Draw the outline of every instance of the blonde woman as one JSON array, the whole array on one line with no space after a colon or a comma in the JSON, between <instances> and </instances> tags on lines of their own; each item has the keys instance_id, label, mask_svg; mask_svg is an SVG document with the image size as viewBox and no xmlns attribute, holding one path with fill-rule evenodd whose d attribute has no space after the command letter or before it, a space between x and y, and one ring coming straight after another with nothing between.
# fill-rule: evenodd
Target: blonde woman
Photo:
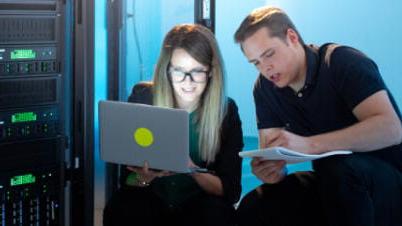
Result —
<instances>
[{"instance_id":1,"label":"blonde woman","mask_svg":"<svg viewBox=\"0 0 402 226\"><path fill-rule=\"evenodd\" d=\"M234 225L234 211L233 204L239 200L241 189L241 161L237 153L243 148L241 123L235 102L225 96L223 62L213 33L201 25L186 24L176 26L170 30L164 40L159 59L155 70L153 82L136 84L129 98L130 102L149 104L160 106L185 109L190 113L190 165L209 169L212 173L175 174L170 172L160 172L154 171L146 164L141 168L128 167L124 168L121 178L121 187L112 197L104 210L104 226L123 225L130 221L132 225L198 225L202 226L215 225Z\"/></svg>"}]
</instances>

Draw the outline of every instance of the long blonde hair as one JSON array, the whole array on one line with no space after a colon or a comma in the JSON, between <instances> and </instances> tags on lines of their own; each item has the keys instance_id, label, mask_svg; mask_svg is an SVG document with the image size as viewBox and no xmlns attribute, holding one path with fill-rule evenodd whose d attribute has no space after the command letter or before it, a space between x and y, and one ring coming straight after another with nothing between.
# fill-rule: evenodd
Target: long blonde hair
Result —
<instances>
[{"instance_id":1,"label":"long blonde hair","mask_svg":"<svg viewBox=\"0 0 402 226\"><path fill-rule=\"evenodd\" d=\"M201 159L209 163L214 161L215 157L219 150L221 135L221 125L226 112L226 99L224 81L224 68L222 58L217 43L213 34L209 29L200 25L192 24L182 24L174 27L169 31L164 40L161 50L160 56L155 70L153 82L154 86L153 91L153 104L158 106L169 107L177 107L173 91L172 85L168 76L168 69L173 51L178 48L184 49L188 53L196 60L202 64L209 66L210 70L209 79L197 109L197 130L199 134L199 147Z\"/></svg>"}]
</instances>

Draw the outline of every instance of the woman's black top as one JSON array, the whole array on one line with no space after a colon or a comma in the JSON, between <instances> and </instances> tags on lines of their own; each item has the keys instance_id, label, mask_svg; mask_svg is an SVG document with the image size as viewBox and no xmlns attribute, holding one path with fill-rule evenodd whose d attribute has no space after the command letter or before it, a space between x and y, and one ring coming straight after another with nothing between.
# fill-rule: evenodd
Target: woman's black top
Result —
<instances>
[{"instance_id":1,"label":"woman's black top","mask_svg":"<svg viewBox=\"0 0 402 226\"><path fill-rule=\"evenodd\" d=\"M241 121L238 114L238 109L235 103L231 98L227 98L226 114L221 126L221 137L220 148L214 162L208 164L205 162L201 162L198 166L214 171L216 176L220 178L223 186L224 200L231 204L235 203L239 200L241 192L241 160L237 153L243 149L243 138L241 126ZM139 83L133 87L132 92L128 99L128 102L147 104L152 105L153 101L152 88L152 83ZM162 183L156 178L147 189L150 188L157 193L167 188L161 188L161 186L166 186L166 183ZM125 183L127 176L130 172L123 165L120 180L121 186L129 186ZM194 180L192 184L196 184L194 191L198 190L203 192L201 189L192 177L188 176L187 180ZM187 198L186 194L183 194L182 198Z\"/></svg>"}]
</instances>

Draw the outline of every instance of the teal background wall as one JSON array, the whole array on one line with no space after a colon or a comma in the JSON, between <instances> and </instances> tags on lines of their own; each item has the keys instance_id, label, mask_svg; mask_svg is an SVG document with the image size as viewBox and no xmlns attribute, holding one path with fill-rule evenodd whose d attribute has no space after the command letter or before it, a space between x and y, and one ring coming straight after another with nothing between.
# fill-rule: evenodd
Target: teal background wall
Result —
<instances>
[{"instance_id":1,"label":"teal background wall","mask_svg":"<svg viewBox=\"0 0 402 226\"><path fill-rule=\"evenodd\" d=\"M165 0L154 0L152 1L139 0L135 1L126 1L126 13L131 16L126 18L123 29L125 29L125 41L122 47L126 52L123 58L126 62L126 73L121 75L126 82L122 85L126 90L122 95L124 100L130 94L132 86L140 81L152 79L152 75L157 61L164 36L174 25L181 23L189 23L193 22L193 17L194 5L193 1L183 0L177 0L173 1Z\"/></svg>"},{"instance_id":2,"label":"teal background wall","mask_svg":"<svg viewBox=\"0 0 402 226\"><path fill-rule=\"evenodd\" d=\"M233 34L245 16L254 8L269 4L283 8L293 20L306 43L313 43L318 45L328 42L334 42L355 47L361 50L377 62L384 79L399 106L402 107L402 56L402 47L399 43L402 38L402 27L398 21L402 21L402 1L396 0L371 1L357 0L339 0L335 1L325 0L305 0L301 1L287 0L273 0L269 1L253 0L242 1L224 0L216 0L216 36L222 52L226 66L228 95L235 99L239 107L245 138L246 150L256 148L257 142L257 131L255 123L255 114L252 95L253 85L258 73L254 67L247 62L239 48L233 41ZM148 80L152 78L152 74L163 38L166 33L174 24L193 22L194 1L182 0L154 0L150 1L142 0L125 0L127 17L124 25L126 41L122 44L123 54L126 63L123 88L123 95L127 96L134 84L141 80ZM106 58L107 50L105 23L105 0L96 0L95 51L95 100L106 99L106 71L107 67ZM243 193L245 193L260 183L250 172L248 159L243 163ZM96 164L96 180L97 194L102 194L103 173L103 163L97 159ZM310 169L310 163L290 165L290 171ZM103 201L100 197L97 202L96 207L103 206ZM136 25L137 43L134 38L134 24ZM98 159L98 148L95 155ZM95 127L95 134L99 133Z\"/></svg>"},{"instance_id":3,"label":"teal background wall","mask_svg":"<svg viewBox=\"0 0 402 226\"><path fill-rule=\"evenodd\" d=\"M229 93L238 103L242 120L244 124L244 135L249 136L256 136L255 113L252 103L252 88L257 72L252 65L248 64L239 48L233 41L233 35L239 25L244 18L253 8L265 5L273 5L284 9L292 19L306 43L313 43L318 45L328 42L334 42L355 47L364 52L377 62L384 79L400 107L402 106L402 75L401 58L402 46L398 44L402 37L402 27L399 21L402 21L402 1L396 0L373 1L355 0L351 1L347 0L330 1L326 0L310 0L296 1L292 0L244 1L237 1L233 4L228 0L217 0L216 34L225 59L227 72Z\"/></svg>"},{"instance_id":4,"label":"teal background wall","mask_svg":"<svg viewBox=\"0 0 402 226\"><path fill-rule=\"evenodd\" d=\"M352 46L364 52L377 62L384 79L393 94L399 106L402 106L402 74L401 59L402 46L397 44L402 38L402 27L399 23L402 19L402 1L394 0L386 0L379 2L369 2L362 0L349 1L345 0L332 1L324 0L306 0L302 1L286 0L274 0L268 1L256 0L242 1L218 0L216 4L216 36L222 52L226 66L228 95L234 98L239 106L241 118L244 124L243 128L245 136L256 136L255 113L252 103L252 89L257 73L254 67L247 62L238 46L233 40L233 35L243 18L254 8L269 4L283 8L293 20L306 43L313 43L319 45L329 42ZM126 91L123 95L128 95L133 84L141 80L148 80L152 78L152 74L164 35L176 23L193 22L193 1L179 0L173 2L168 0L150 1L127 1L127 13L135 16L126 20L126 41L125 45L126 57ZM134 23L136 25L140 54L134 39ZM140 55L143 63L139 63Z\"/></svg>"},{"instance_id":5,"label":"teal background wall","mask_svg":"<svg viewBox=\"0 0 402 226\"><path fill-rule=\"evenodd\" d=\"M95 194L94 205L96 210L95 213L95 222L100 223L96 216L100 213L104 206L104 187L105 179L104 164L99 157L99 153L98 108L97 104L99 100L106 100L107 90L107 42L106 19L106 0L97 0L95 3L95 35L94 64L94 88L95 92L94 97L94 131L95 140L94 144L95 150L94 156L95 160L94 169L95 170L94 177L95 181L94 185L95 189Z\"/></svg>"}]
</instances>

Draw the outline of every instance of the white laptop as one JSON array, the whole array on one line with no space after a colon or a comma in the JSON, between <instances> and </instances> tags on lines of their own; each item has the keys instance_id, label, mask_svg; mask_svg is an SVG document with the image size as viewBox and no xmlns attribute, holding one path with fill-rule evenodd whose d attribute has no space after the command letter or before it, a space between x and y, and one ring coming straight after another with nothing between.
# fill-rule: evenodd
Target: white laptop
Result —
<instances>
[{"instance_id":1,"label":"white laptop","mask_svg":"<svg viewBox=\"0 0 402 226\"><path fill-rule=\"evenodd\" d=\"M141 104L113 101L99 101L99 108L100 153L101 159L107 162L142 167L147 160L151 169L165 170L182 173L188 173L196 171L202 172L206 169L188 169L189 155L189 115L187 111L180 109L165 108Z\"/></svg>"}]
</instances>

